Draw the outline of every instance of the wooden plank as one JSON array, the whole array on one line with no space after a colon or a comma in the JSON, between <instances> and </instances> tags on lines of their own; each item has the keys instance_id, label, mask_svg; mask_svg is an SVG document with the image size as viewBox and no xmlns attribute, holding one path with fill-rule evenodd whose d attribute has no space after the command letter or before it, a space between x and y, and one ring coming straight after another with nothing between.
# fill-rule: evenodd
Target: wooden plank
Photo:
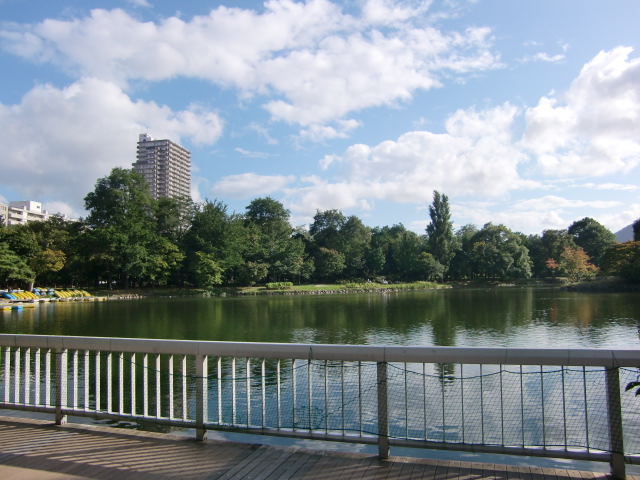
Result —
<instances>
[{"instance_id":1,"label":"wooden plank","mask_svg":"<svg viewBox=\"0 0 640 480\"><path fill-rule=\"evenodd\" d=\"M255 469L251 478L255 480L263 480L267 479L276 471L281 468L286 461L290 458L292 451L290 450L278 450L272 449L272 456L269 461L264 461L259 467Z\"/></svg>"},{"instance_id":2,"label":"wooden plank","mask_svg":"<svg viewBox=\"0 0 640 480\"><path fill-rule=\"evenodd\" d=\"M389 480L399 480L399 476L401 472L402 468L402 465L396 462L392 461L390 461L390 465L388 471L388 472L385 478Z\"/></svg>"},{"instance_id":3,"label":"wooden plank","mask_svg":"<svg viewBox=\"0 0 640 480\"><path fill-rule=\"evenodd\" d=\"M435 472L434 468L430 465L423 462L421 462L416 464L414 469L411 475L410 480L416 480L429 479L433 478L433 475Z\"/></svg>"},{"instance_id":4,"label":"wooden plank","mask_svg":"<svg viewBox=\"0 0 640 480\"><path fill-rule=\"evenodd\" d=\"M496 465L444 460L439 461L399 457L383 461L374 456L353 453L321 452L297 448L271 447L220 441L200 443L165 434L115 430L109 428L74 425L52 427L51 422L0 417L0 479L3 475L2 468L22 468L28 472L103 478L118 478L124 480L138 480L162 477L191 478L251 478L255 480L269 480L295 478L323 480L352 480L371 479L422 480L611 480L608 474L546 468ZM628 480L640 479L630 475Z\"/></svg>"},{"instance_id":5,"label":"wooden plank","mask_svg":"<svg viewBox=\"0 0 640 480\"><path fill-rule=\"evenodd\" d=\"M299 468L289 477L292 479L301 479L305 477L307 473L311 471L314 467L316 463L320 460L321 456L317 454L308 452L306 455L306 460L300 464Z\"/></svg>"},{"instance_id":6,"label":"wooden plank","mask_svg":"<svg viewBox=\"0 0 640 480\"><path fill-rule=\"evenodd\" d=\"M350 457L344 455L340 455L333 452L317 462L313 471L308 473L307 478L318 480L325 480L341 478L350 461Z\"/></svg>"},{"instance_id":7,"label":"wooden plank","mask_svg":"<svg viewBox=\"0 0 640 480\"><path fill-rule=\"evenodd\" d=\"M523 466L510 465L506 467L506 473L508 480L532 480L531 473L529 467Z\"/></svg>"},{"instance_id":8,"label":"wooden plank","mask_svg":"<svg viewBox=\"0 0 640 480\"><path fill-rule=\"evenodd\" d=\"M286 480L292 477L293 475L304 463L306 461L305 454L295 450L291 456L289 462L285 465L283 469L279 469L278 474L273 477L275 479L282 480Z\"/></svg>"},{"instance_id":9,"label":"wooden plank","mask_svg":"<svg viewBox=\"0 0 640 480\"><path fill-rule=\"evenodd\" d=\"M379 459L372 455L362 456L358 461L354 458L350 464L349 468L349 472L345 473L344 480L359 480L363 478L369 478L377 471L376 464L379 463Z\"/></svg>"}]
</instances>

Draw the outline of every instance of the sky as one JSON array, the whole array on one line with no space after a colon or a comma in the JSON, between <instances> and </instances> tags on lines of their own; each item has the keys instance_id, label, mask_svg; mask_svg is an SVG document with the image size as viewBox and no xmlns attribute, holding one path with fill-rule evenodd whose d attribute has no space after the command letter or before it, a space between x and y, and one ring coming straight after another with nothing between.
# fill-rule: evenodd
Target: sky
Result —
<instances>
[{"instance_id":1,"label":"sky","mask_svg":"<svg viewBox=\"0 0 640 480\"><path fill-rule=\"evenodd\" d=\"M294 226L310 225L317 210L338 209L372 227L399 224L423 234L434 189L448 196L455 228L492 222L528 234L540 234L546 229L561 229L587 216L616 232L640 217L640 1L634 0L397 0L217 1L195 0L0 0L0 202L31 200L43 203L45 209L78 218L86 215L83 198L115 167L132 167L139 133L180 143L192 153L192 196L195 201L221 200L230 212L243 213L253 198L269 196L285 204Z\"/></svg>"}]
</instances>

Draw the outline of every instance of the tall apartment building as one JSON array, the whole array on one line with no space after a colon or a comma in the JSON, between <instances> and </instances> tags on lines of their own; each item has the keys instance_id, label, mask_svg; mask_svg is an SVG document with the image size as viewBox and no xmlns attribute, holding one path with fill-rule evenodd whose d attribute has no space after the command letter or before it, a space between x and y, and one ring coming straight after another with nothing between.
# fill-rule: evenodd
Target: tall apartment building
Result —
<instances>
[{"instance_id":1,"label":"tall apartment building","mask_svg":"<svg viewBox=\"0 0 640 480\"><path fill-rule=\"evenodd\" d=\"M182 197L191 198L191 167L190 152L178 144L166 139L158 140L145 133L139 135L139 140L137 146L137 160L133 165L133 169L144 177L150 188L151 196L155 199L166 197Z\"/></svg>"}]
</instances>

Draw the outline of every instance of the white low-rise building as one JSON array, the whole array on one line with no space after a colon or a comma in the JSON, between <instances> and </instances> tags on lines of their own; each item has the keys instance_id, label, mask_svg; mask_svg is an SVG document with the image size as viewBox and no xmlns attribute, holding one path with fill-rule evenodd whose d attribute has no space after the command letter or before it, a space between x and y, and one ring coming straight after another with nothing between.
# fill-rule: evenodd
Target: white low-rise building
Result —
<instances>
[{"instance_id":1,"label":"white low-rise building","mask_svg":"<svg viewBox=\"0 0 640 480\"><path fill-rule=\"evenodd\" d=\"M34 221L44 221L54 215L43 209L41 202L29 201L11 201L8 205L4 204L0 204L0 226L6 226L22 224ZM63 215L66 220L69 220Z\"/></svg>"}]
</instances>

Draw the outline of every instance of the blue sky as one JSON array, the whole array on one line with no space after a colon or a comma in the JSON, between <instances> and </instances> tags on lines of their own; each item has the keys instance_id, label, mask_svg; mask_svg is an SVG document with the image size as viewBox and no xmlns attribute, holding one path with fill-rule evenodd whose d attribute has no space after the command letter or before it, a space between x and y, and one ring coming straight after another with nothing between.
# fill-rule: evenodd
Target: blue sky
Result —
<instances>
[{"instance_id":1,"label":"blue sky","mask_svg":"<svg viewBox=\"0 0 640 480\"><path fill-rule=\"evenodd\" d=\"M253 198L270 195L290 209L292 225L308 225L317 210L339 209L373 227L400 223L420 233L425 230L433 189L448 194L455 226L493 222L527 234L566 226L589 215L615 232L640 217L640 4L637 0L441 1L385 0L228 2L136 0L0 0L0 201L40 200L49 211L84 216L83 197L114 167L131 167L139 132L177 141L192 151L193 200L218 199L240 214Z\"/></svg>"}]
</instances>

